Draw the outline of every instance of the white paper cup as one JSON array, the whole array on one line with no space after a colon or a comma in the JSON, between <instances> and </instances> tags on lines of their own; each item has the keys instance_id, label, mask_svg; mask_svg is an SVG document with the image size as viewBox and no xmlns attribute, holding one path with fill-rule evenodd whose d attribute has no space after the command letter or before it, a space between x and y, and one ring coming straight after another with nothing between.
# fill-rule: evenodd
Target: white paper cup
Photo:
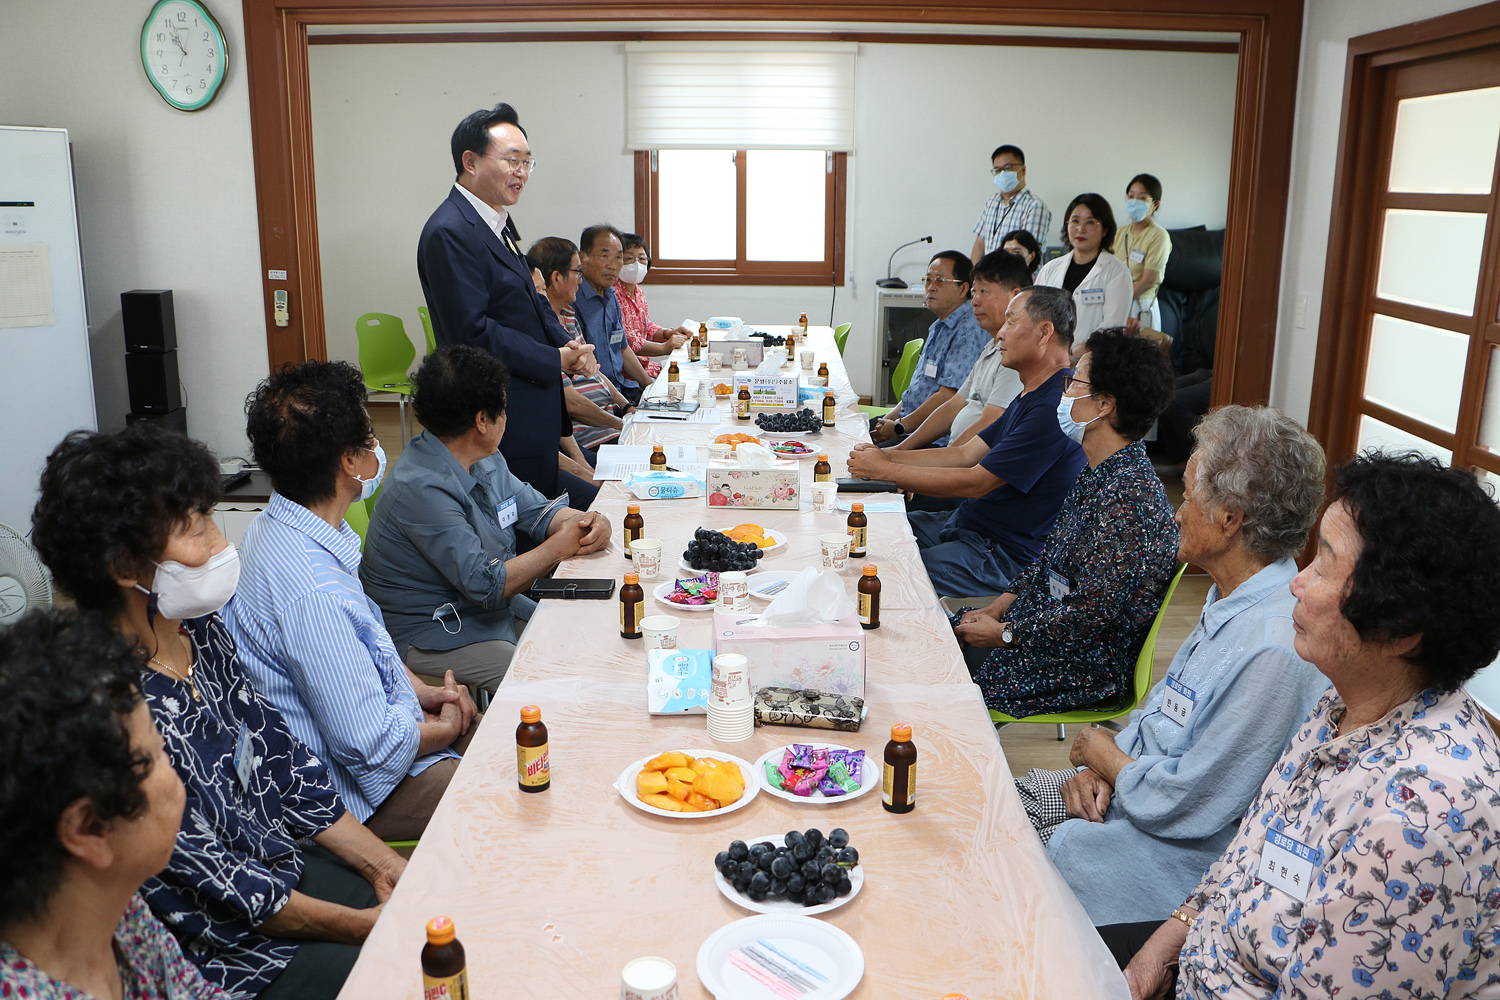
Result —
<instances>
[{"instance_id":1,"label":"white paper cup","mask_svg":"<svg viewBox=\"0 0 1500 1000\"><path fill-rule=\"evenodd\" d=\"M810 386L821 387L826 386L827 380L825 377L813 375L805 376L805 382Z\"/></svg>"},{"instance_id":2,"label":"white paper cup","mask_svg":"<svg viewBox=\"0 0 1500 1000\"><path fill-rule=\"evenodd\" d=\"M746 348L734 348L732 354L733 364L734 370L745 370L748 366L748 353Z\"/></svg>"},{"instance_id":3,"label":"white paper cup","mask_svg":"<svg viewBox=\"0 0 1500 1000\"><path fill-rule=\"evenodd\" d=\"M668 615L652 615L642 619L640 623L644 638L644 646L646 650L678 648L678 636L679 618Z\"/></svg>"},{"instance_id":4,"label":"white paper cup","mask_svg":"<svg viewBox=\"0 0 1500 1000\"><path fill-rule=\"evenodd\" d=\"M669 397L680 402L686 398L686 385L680 381L668 383L667 389Z\"/></svg>"},{"instance_id":5,"label":"white paper cup","mask_svg":"<svg viewBox=\"0 0 1500 1000\"><path fill-rule=\"evenodd\" d=\"M851 539L847 534L840 534L828 533L819 536L823 568L827 569L842 570L846 566ZM638 549L641 544L639 540L632 545L633 550Z\"/></svg>"},{"instance_id":6,"label":"white paper cup","mask_svg":"<svg viewBox=\"0 0 1500 1000\"><path fill-rule=\"evenodd\" d=\"M653 580L658 578L661 561L663 545L662 540L641 538L631 543L631 552L633 564L641 580Z\"/></svg>"},{"instance_id":7,"label":"white paper cup","mask_svg":"<svg viewBox=\"0 0 1500 1000\"><path fill-rule=\"evenodd\" d=\"M828 514L837 512L837 484L832 482L818 482L812 484L811 488L813 493L813 509L815 513Z\"/></svg>"},{"instance_id":8,"label":"white paper cup","mask_svg":"<svg viewBox=\"0 0 1500 1000\"><path fill-rule=\"evenodd\" d=\"M715 372L719 371L723 363L723 355L719 352L710 352L705 355L707 363L707 368L709 372Z\"/></svg>"},{"instance_id":9,"label":"white paper cup","mask_svg":"<svg viewBox=\"0 0 1500 1000\"><path fill-rule=\"evenodd\" d=\"M731 456L733 452L733 447L728 444L715 443L708 446L709 449L710 461L727 461Z\"/></svg>"},{"instance_id":10,"label":"white paper cup","mask_svg":"<svg viewBox=\"0 0 1500 1000\"><path fill-rule=\"evenodd\" d=\"M670 960L660 957L649 956L634 959L625 966L621 975L620 1000L679 1000L676 966Z\"/></svg>"},{"instance_id":11,"label":"white paper cup","mask_svg":"<svg viewBox=\"0 0 1500 1000\"><path fill-rule=\"evenodd\" d=\"M738 654L720 654L713 659L711 690L708 702L709 712L719 709L744 709L748 706L753 713L753 701L748 673L748 662L745 656Z\"/></svg>"},{"instance_id":12,"label":"white paper cup","mask_svg":"<svg viewBox=\"0 0 1500 1000\"><path fill-rule=\"evenodd\" d=\"M816 354L814 350L804 350L800 352L800 364L802 369L807 370L814 370Z\"/></svg>"},{"instance_id":13,"label":"white paper cup","mask_svg":"<svg viewBox=\"0 0 1500 1000\"><path fill-rule=\"evenodd\" d=\"M720 609L729 612L742 612L749 609L749 594L746 572L737 570L720 573L717 604Z\"/></svg>"}]
</instances>

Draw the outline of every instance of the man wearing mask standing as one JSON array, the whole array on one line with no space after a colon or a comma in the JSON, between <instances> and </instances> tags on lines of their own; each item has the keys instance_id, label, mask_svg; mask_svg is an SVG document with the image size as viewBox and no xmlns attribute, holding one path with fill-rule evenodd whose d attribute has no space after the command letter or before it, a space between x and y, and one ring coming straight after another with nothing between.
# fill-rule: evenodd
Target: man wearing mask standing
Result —
<instances>
[{"instance_id":1,"label":"man wearing mask standing","mask_svg":"<svg viewBox=\"0 0 1500 1000\"><path fill-rule=\"evenodd\" d=\"M1026 187L1025 155L1019 147L1007 144L999 146L992 154L992 177L998 192L989 198L973 231L976 238L971 254L972 261L977 264L985 254L1001 248L1005 236L1015 230L1024 229L1032 234L1045 252L1049 236L1052 214L1045 204Z\"/></svg>"},{"instance_id":2,"label":"man wearing mask standing","mask_svg":"<svg viewBox=\"0 0 1500 1000\"><path fill-rule=\"evenodd\" d=\"M511 428L500 446L511 472L551 499L559 495L557 444L568 424L560 373L590 374L597 369L594 346L569 339L547 301L539 294L517 242L518 235L509 211L518 201L535 165L527 139L513 107L503 103L468 115L455 130L450 143L457 179L448 196L427 221L419 240L417 267L439 347L467 343L501 358L510 372Z\"/></svg>"},{"instance_id":3,"label":"man wearing mask standing","mask_svg":"<svg viewBox=\"0 0 1500 1000\"><path fill-rule=\"evenodd\" d=\"M614 289L623 265L623 246L620 231L609 224L599 224L584 229L578 242L583 278L574 302L575 313L589 343L595 347L600 372L634 404L639 403L642 389L653 381L626 340L622 310Z\"/></svg>"}]
</instances>

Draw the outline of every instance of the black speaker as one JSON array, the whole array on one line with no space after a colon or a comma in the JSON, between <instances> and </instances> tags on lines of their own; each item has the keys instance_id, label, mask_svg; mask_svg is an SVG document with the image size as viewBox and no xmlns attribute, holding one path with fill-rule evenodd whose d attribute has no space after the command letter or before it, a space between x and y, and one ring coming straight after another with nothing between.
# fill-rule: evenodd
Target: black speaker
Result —
<instances>
[{"instance_id":1,"label":"black speaker","mask_svg":"<svg viewBox=\"0 0 1500 1000\"><path fill-rule=\"evenodd\" d=\"M127 353L126 358L126 372L131 410L138 415L163 414L182 407L177 355L174 350L163 353Z\"/></svg>"},{"instance_id":2,"label":"black speaker","mask_svg":"<svg viewBox=\"0 0 1500 1000\"><path fill-rule=\"evenodd\" d=\"M162 353L175 350L177 346L173 294L170 289L139 289L121 293L122 315L126 348L127 352Z\"/></svg>"},{"instance_id":3,"label":"black speaker","mask_svg":"<svg viewBox=\"0 0 1500 1000\"><path fill-rule=\"evenodd\" d=\"M164 413L155 414L129 413L125 416L127 425L139 422L149 422L166 429L176 431L186 435L187 429L186 412L185 408L180 407Z\"/></svg>"}]
</instances>

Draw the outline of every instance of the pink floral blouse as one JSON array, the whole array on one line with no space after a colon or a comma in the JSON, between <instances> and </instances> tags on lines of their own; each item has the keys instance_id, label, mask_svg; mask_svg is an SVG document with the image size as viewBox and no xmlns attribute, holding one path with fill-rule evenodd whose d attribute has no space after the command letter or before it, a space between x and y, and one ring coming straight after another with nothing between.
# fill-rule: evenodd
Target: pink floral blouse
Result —
<instances>
[{"instance_id":1,"label":"pink floral blouse","mask_svg":"<svg viewBox=\"0 0 1500 1000\"><path fill-rule=\"evenodd\" d=\"M631 286L623 282L617 282L614 287L621 309L627 342L636 353L647 340L666 340L658 334L670 334L671 331L656 324L649 318L647 301L639 285ZM639 357L640 361L653 379L660 374L662 366L655 358Z\"/></svg>"}]
</instances>

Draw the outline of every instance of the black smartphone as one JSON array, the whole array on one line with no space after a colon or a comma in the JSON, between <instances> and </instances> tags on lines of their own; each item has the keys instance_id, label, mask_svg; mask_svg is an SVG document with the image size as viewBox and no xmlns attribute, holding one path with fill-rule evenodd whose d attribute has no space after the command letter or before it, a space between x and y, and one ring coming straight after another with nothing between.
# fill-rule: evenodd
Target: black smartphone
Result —
<instances>
[{"instance_id":1,"label":"black smartphone","mask_svg":"<svg viewBox=\"0 0 1500 1000\"><path fill-rule=\"evenodd\" d=\"M839 492L870 493L899 492L896 482L887 480L874 480L855 478L839 478L835 480Z\"/></svg>"},{"instance_id":2,"label":"black smartphone","mask_svg":"<svg viewBox=\"0 0 1500 1000\"><path fill-rule=\"evenodd\" d=\"M534 582L528 593L531 598L537 600L546 598L561 599L592 599L599 600L608 599L614 593L616 582L612 579L594 579L543 577Z\"/></svg>"}]
</instances>

